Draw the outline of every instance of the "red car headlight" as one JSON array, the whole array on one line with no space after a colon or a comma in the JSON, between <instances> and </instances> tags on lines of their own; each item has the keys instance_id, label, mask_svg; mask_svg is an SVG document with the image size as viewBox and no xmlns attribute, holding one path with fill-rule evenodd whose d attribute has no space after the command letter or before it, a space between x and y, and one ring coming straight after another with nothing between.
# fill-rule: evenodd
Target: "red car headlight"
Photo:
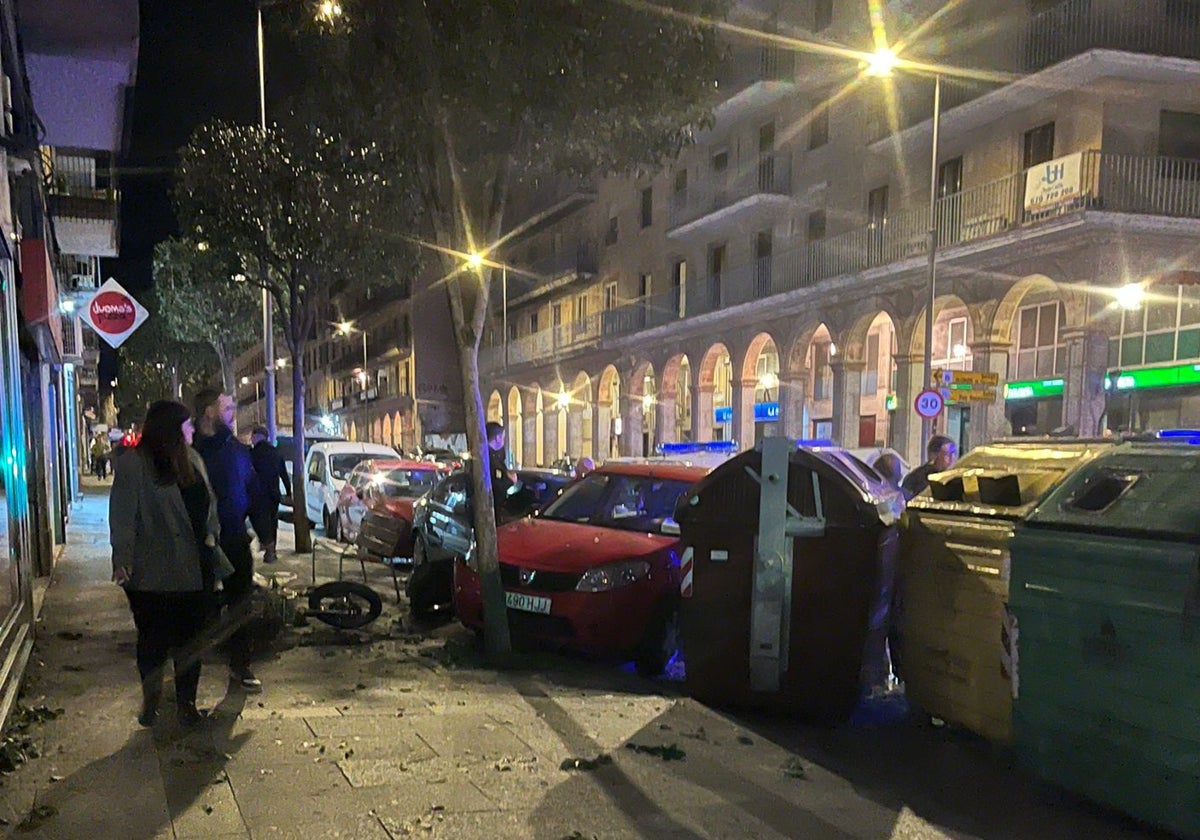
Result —
<instances>
[{"instance_id":1,"label":"red car headlight","mask_svg":"<svg viewBox=\"0 0 1200 840\"><path fill-rule=\"evenodd\" d=\"M576 587L576 591L587 592L598 592L614 590L630 585L647 577L650 571L650 563L643 560L630 560L607 564L593 568L584 573Z\"/></svg>"}]
</instances>

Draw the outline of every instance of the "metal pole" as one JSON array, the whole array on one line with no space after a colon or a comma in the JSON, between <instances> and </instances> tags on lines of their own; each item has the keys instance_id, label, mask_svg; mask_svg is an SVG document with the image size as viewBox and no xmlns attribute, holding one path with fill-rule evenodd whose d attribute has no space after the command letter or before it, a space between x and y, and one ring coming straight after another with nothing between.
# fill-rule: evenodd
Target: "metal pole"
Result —
<instances>
[{"instance_id":1,"label":"metal pole","mask_svg":"<svg viewBox=\"0 0 1200 840\"><path fill-rule=\"evenodd\" d=\"M275 358L273 335L273 306L269 291L265 287L262 291L262 320L264 359L264 388L266 424L270 443L275 443L277 430L276 415ZM265 95L265 72L262 6L260 2L256 5L257 25L257 49L260 121L260 127L265 138L267 129Z\"/></svg>"},{"instance_id":2,"label":"metal pole","mask_svg":"<svg viewBox=\"0 0 1200 840\"><path fill-rule=\"evenodd\" d=\"M504 370L507 371L509 360L509 341L507 309L507 272L506 267L502 266L502 317Z\"/></svg>"},{"instance_id":3,"label":"metal pole","mask_svg":"<svg viewBox=\"0 0 1200 840\"><path fill-rule=\"evenodd\" d=\"M932 352L934 311L936 295L936 269L938 228L937 209L940 114L941 78L940 73L935 75L935 84L932 126L929 227L927 303L925 327L922 389L932 386ZM924 461L927 445L932 433L932 419L922 419L921 447L919 457Z\"/></svg>"},{"instance_id":4,"label":"metal pole","mask_svg":"<svg viewBox=\"0 0 1200 840\"><path fill-rule=\"evenodd\" d=\"M363 341L363 368L364 378L367 374L368 358L368 339L367 332L364 328L362 331Z\"/></svg>"}]
</instances>

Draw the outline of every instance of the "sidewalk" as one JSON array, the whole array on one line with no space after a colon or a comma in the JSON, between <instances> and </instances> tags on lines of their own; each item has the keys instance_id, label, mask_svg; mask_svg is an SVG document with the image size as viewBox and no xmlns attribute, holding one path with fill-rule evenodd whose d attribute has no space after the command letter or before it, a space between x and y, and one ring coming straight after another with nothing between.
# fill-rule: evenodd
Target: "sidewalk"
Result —
<instances>
[{"instance_id":1,"label":"sidewalk","mask_svg":"<svg viewBox=\"0 0 1200 840\"><path fill-rule=\"evenodd\" d=\"M1159 838L1115 815L1038 786L1009 765L1009 758L971 739L908 725L885 730L817 730L779 721L734 719L679 696L671 684L647 681L611 666L549 656L534 658L529 670L500 673L481 667L467 632L452 624L428 633L413 631L395 600L386 571L375 566L371 580L385 600L385 614L362 634L344 634L320 625L286 631L272 655L255 665L267 691L257 697L226 690L226 671L216 660L205 664L199 704L215 709L215 718L202 732L181 731L169 711L153 733L138 726L132 623L122 593L110 583L105 487L90 482L72 516L67 548L47 594L23 703L64 709L62 715L32 729L44 752L2 779L0 815L16 837L104 840L111 838L454 838L774 838L936 840L943 838ZM308 577L308 556L296 557L281 547L281 568Z\"/></svg>"}]
</instances>

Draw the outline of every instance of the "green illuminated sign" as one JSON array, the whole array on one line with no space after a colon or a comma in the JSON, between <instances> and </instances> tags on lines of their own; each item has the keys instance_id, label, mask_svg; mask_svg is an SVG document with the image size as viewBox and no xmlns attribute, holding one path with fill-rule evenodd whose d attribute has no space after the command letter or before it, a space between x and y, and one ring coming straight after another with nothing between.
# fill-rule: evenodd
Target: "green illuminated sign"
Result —
<instances>
[{"instance_id":1,"label":"green illuminated sign","mask_svg":"<svg viewBox=\"0 0 1200 840\"><path fill-rule=\"evenodd\" d=\"M1181 365L1139 369L1121 372L1116 376L1115 385L1112 375L1105 377L1105 390L1114 389L1118 391L1200 384L1200 364L1189 363Z\"/></svg>"},{"instance_id":2,"label":"green illuminated sign","mask_svg":"<svg viewBox=\"0 0 1200 840\"><path fill-rule=\"evenodd\" d=\"M898 397L894 394L888 394L885 399L885 409L888 411L895 411L898 405Z\"/></svg>"},{"instance_id":3,"label":"green illuminated sign","mask_svg":"<svg viewBox=\"0 0 1200 840\"><path fill-rule=\"evenodd\" d=\"M1057 396L1061 396L1064 389L1064 380L1060 378L1053 379L1007 382L1004 387L1004 399L1011 400L1030 399Z\"/></svg>"}]
</instances>

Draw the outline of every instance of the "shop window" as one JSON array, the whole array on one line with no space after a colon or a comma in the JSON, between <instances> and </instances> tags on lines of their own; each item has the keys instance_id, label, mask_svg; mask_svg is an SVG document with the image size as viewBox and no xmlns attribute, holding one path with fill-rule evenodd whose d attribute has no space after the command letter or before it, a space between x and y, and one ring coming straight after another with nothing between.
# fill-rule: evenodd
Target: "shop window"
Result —
<instances>
[{"instance_id":1,"label":"shop window","mask_svg":"<svg viewBox=\"0 0 1200 840\"><path fill-rule=\"evenodd\" d=\"M1122 341L1119 365L1123 367L1142 365L1142 355L1144 339L1142 335L1126 336Z\"/></svg>"},{"instance_id":2,"label":"shop window","mask_svg":"<svg viewBox=\"0 0 1200 840\"><path fill-rule=\"evenodd\" d=\"M1160 333L1148 335L1145 341L1144 358L1145 364L1151 364L1172 361L1175 357L1175 332L1171 331L1166 333Z\"/></svg>"},{"instance_id":3,"label":"shop window","mask_svg":"<svg viewBox=\"0 0 1200 840\"><path fill-rule=\"evenodd\" d=\"M1176 358L1180 360L1191 360L1200 358L1200 329L1192 329L1188 330L1181 330L1178 335L1177 348L1177 354Z\"/></svg>"},{"instance_id":4,"label":"shop window","mask_svg":"<svg viewBox=\"0 0 1200 840\"><path fill-rule=\"evenodd\" d=\"M1065 346L1059 342L1059 333L1063 315L1063 305L1057 301L1023 307L1019 310L1017 324L1017 379L1049 376L1063 371L1065 363Z\"/></svg>"}]
</instances>

